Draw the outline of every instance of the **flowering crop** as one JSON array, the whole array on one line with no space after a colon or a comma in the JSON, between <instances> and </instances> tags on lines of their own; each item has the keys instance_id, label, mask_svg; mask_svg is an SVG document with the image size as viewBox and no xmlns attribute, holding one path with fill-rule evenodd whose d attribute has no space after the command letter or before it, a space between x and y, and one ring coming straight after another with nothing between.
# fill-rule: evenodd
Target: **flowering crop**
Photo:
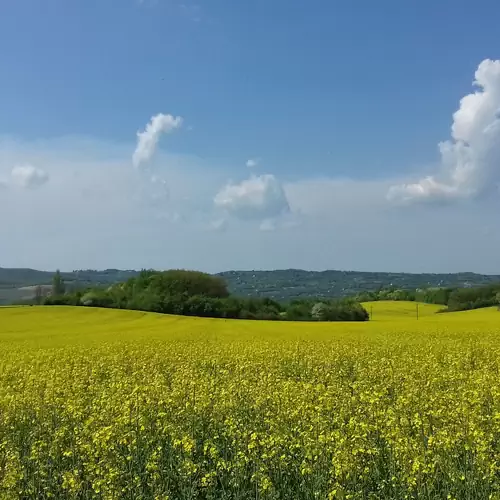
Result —
<instances>
[{"instance_id":1,"label":"flowering crop","mask_svg":"<svg viewBox=\"0 0 500 500\"><path fill-rule=\"evenodd\" d=\"M500 313L492 309L450 314L431 314L436 310L423 305L419 321L409 313L416 305L374 303L372 322L333 324L230 321L167 316L127 311L61 307L0 308L0 498L141 499L358 499L411 498L500 499Z\"/></svg>"}]
</instances>

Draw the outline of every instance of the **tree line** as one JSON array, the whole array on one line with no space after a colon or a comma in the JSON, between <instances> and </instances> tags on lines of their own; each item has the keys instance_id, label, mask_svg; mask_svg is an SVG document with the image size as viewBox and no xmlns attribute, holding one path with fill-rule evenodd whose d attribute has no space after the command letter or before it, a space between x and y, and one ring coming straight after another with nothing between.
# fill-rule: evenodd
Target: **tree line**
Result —
<instances>
[{"instance_id":1,"label":"tree line","mask_svg":"<svg viewBox=\"0 0 500 500\"><path fill-rule=\"evenodd\" d=\"M47 296L47 289L36 288L33 302L37 304L61 304L141 310L170 314L227 318L305 321L363 321L368 319L368 314L361 304L363 302L386 300L397 301L414 301L442 305L442 312L448 312L495 306L500 306L500 283L471 287L454 288L450 287L433 287L411 290L392 288L383 288L373 291L366 291L349 298L338 299L326 298L313 298L295 299L283 304L269 298L247 298L230 295L226 283L222 277L194 271L177 270L163 271L143 270L138 275L123 282L107 287L101 286L82 289L72 287L71 290L65 283L59 271L54 276L51 295Z\"/></svg>"},{"instance_id":2,"label":"tree line","mask_svg":"<svg viewBox=\"0 0 500 500\"><path fill-rule=\"evenodd\" d=\"M303 321L365 321L369 319L368 313L359 302L353 299L302 299L283 304L269 298L244 298L230 295L226 283L223 278L196 271L178 270L161 271L143 270L137 276L106 288L98 287L68 291L65 287L59 272L55 273L52 294L44 298L42 303L49 305L67 305L124 309L128 309L170 314L219 318Z\"/></svg>"},{"instance_id":3,"label":"tree line","mask_svg":"<svg viewBox=\"0 0 500 500\"><path fill-rule=\"evenodd\" d=\"M399 301L414 301L432 304L444 305L442 312L450 312L475 309L496 306L500 306L500 283L480 286L456 288L446 287L435 287L424 289L411 290L397 289L382 289L371 292L366 292L356 295L356 300L362 302L386 300Z\"/></svg>"}]
</instances>

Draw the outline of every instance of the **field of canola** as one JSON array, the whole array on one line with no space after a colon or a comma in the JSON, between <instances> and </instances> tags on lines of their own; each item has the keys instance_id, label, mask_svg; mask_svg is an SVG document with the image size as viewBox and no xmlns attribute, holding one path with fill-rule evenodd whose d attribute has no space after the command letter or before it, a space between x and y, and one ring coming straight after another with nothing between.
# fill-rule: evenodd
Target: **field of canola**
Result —
<instances>
[{"instance_id":1,"label":"field of canola","mask_svg":"<svg viewBox=\"0 0 500 500\"><path fill-rule=\"evenodd\" d=\"M368 303L374 320L367 323L307 323L230 321L166 316L140 312L61 307L0 308L0 499L286 499L488 499L500 499L500 313L493 309L450 314L434 314L438 307L421 305L417 322L414 303Z\"/></svg>"}]
</instances>

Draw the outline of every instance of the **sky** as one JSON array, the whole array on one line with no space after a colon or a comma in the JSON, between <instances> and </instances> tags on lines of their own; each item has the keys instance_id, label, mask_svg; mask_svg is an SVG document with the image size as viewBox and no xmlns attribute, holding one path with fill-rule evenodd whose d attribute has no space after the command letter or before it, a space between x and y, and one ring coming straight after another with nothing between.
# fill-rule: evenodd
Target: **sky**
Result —
<instances>
[{"instance_id":1,"label":"sky","mask_svg":"<svg viewBox=\"0 0 500 500\"><path fill-rule=\"evenodd\" d=\"M500 39L497 23L500 13L499 2L442 1L296 0L6 0L0 9L0 124L0 267L28 267L42 269L183 268L214 272L233 269L283 269L287 268L439 273L466 271L500 274Z\"/></svg>"}]
</instances>

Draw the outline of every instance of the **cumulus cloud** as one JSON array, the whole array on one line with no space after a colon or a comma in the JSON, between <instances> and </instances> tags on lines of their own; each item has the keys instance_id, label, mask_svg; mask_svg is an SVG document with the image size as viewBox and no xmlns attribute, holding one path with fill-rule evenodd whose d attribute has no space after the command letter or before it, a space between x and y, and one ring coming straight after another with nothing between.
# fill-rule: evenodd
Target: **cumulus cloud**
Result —
<instances>
[{"instance_id":1,"label":"cumulus cloud","mask_svg":"<svg viewBox=\"0 0 500 500\"><path fill-rule=\"evenodd\" d=\"M386 197L391 201L404 203L446 201L468 198L483 194L500 180L500 60L492 60L486 59L480 63L475 73L474 85L478 87L477 91L467 95L461 99L459 109L454 113L451 131L451 139L439 144L441 163L439 172L435 175L429 175L415 182L391 186Z\"/></svg>"},{"instance_id":2,"label":"cumulus cloud","mask_svg":"<svg viewBox=\"0 0 500 500\"><path fill-rule=\"evenodd\" d=\"M137 132L137 145L132 157L133 165L137 168L150 160L155 152L161 133L168 133L180 127L183 121L182 117L175 117L169 114L165 114L159 113L151 118L150 122L146 126L145 130Z\"/></svg>"},{"instance_id":3,"label":"cumulus cloud","mask_svg":"<svg viewBox=\"0 0 500 500\"><path fill-rule=\"evenodd\" d=\"M13 183L23 188L35 188L40 186L44 184L49 180L49 176L44 170L35 167L31 165L18 165L13 168L11 172L11 178Z\"/></svg>"},{"instance_id":4,"label":"cumulus cloud","mask_svg":"<svg viewBox=\"0 0 500 500\"><path fill-rule=\"evenodd\" d=\"M289 204L283 187L273 174L265 174L258 176L254 175L238 184L229 183L217 193L214 199L215 206L226 211L230 214L242 219L251 220L260 220L272 218L283 214L289 212Z\"/></svg>"},{"instance_id":5,"label":"cumulus cloud","mask_svg":"<svg viewBox=\"0 0 500 500\"><path fill-rule=\"evenodd\" d=\"M10 215L2 219L2 232L9 235L1 245L2 262L5 267L31 267L47 269L104 268L189 268L215 272L231 269L280 268L395 270L448 272L469 269L493 273L498 266L497 248L500 244L500 222L497 217L500 198L487 198L484 203L449 206L438 211L423 207L417 211L391 210L384 197L393 180L362 181L350 179L304 178L282 183L288 212L280 215L280 209L251 211L252 219L247 221L236 218L237 213L214 206L214 197L231 172L194 156L174 155L158 150L156 182L151 181L152 172L137 171L130 164L131 145L111 143L74 137L23 142L0 138L0 178L12 185L11 166L31 164L50 172L50 181L35 193L20 189L0 190L0 213ZM167 178L171 189L169 201L161 201L163 186L162 178ZM422 246L432 246L432 253L422 254ZM262 232L275 225L275 232ZM60 206L70 206L72 210L60 210ZM464 227L468 228L468 238L464 238ZM158 202L150 199L158 192ZM415 227L425 227L425 231L416 231ZM459 245L462 252L452 252Z\"/></svg>"},{"instance_id":6,"label":"cumulus cloud","mask_svg":"<svg viewBox=\"0 0 500 500\"><path fill-rule=\"evenodd\" d=\"M249 168L253 168L257 167L260 162L260 159L258 158L252 158L248 160L247 159L246 166Z\"/></svg>"}]
</instances>

